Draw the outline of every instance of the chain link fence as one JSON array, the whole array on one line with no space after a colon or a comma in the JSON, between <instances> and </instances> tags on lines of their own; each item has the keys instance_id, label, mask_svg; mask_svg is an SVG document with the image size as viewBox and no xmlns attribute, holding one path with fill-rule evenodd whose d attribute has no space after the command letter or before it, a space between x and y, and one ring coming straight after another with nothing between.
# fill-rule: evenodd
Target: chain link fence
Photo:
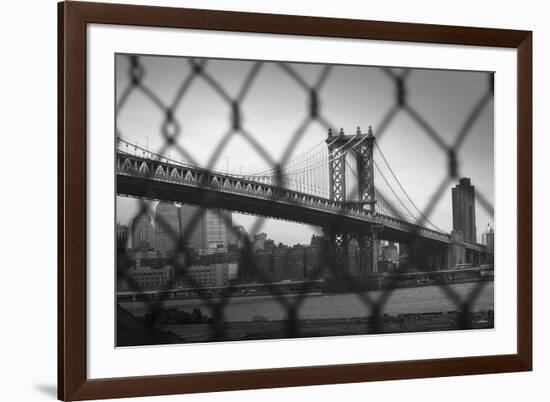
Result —
<instances>
[{"instance_id":1,"label":"chain link fence","mask_svg":"<svg viewBox=\"0 0 550 402\"><path fill-rule=\"evenodd\" d=\"M334 126L324 108L323 89L340 66L322 65L316 78L306 77L290 63L276 62L247 62L244 80L236 91L229 91L210 69L210 59L187 58L188 68L183 78L168 79L174 96L168 103L147 80L147 56L131 55L117 55L117 62L125 66L125 70L117 69L118 73L126 74L125 85L116 88L116 142L126 140L128 134L120 127L119 117L131 104L130 99L138 95L147 102L150 112L163 117L157 131L147 134L161 140L162 146L152 151L157 157L164 157L168 160L183 160L192 165L200 165L199 161L180 141L185 135L185 123L179 116L178 111L194 84L200 81L211 89L229 110L226 130L216 144L203 144L211 150L207 163L200 167L205 171L214 170L229 142L238 137L249 145L268 168L280 172L289 161L295 147L313 124L320 125L326 132ZM117 297L117 346L127 345L193 342L195 338L178 335L167 330L167 317L191 328L198 323L209 331L200 341L236 340L226 319L226 311L232 299L239 296L242 287L229 283L223 291L212 295L204 284L188 272L197 257L189 245L193 232L207 214L207 208L197 208L185 227L171 239L174 249L163 263L172 267L172 275L153 291L140 285L133 275L132 257L127 237L122 236L117 243L117 280L128 290L124 292L145 306L145 314L137 320L123 307ZM393 100L374 127L377 141L392 134L391 125L397 118L407 116L446 159L446 174L433 192L427 205L421 210L416 225L425 226L447 189L461 177L460 155L465 142L479 118L492 105L494 85L493 73L487 73L485 88L478 98L470 100L471 106L451 144L431 123L431 116L415 107L408 84L416 70L379 67L381 79L387 81ZM279 137L286 141L282 157L277 157L259 140L263 133L248 131L246 121L246 102L252 89L261 79L266 64L279 68L304 95L305 101L303 116L293 130ZM295 285L293 297L288 297L288 288L276 284L271 272L257 260L250 237L235 229L227 213L220 209L208 209L218 217L241 245L237 255L239 277L253 276L284 313L277 330L268 334L248 335L256 339L264 337L285 338L326 335L310 331L299 313L307 300L311 284L305 281ZM344 282L348 292L353 293L364 307L364 317L352 334L398 332L409 316L396 320L384 312L399 286L400 275L391 276L383 288L376 291L367 291L363 283L355 276L342 272L339 279ZM440 280L434 285L454 307L445 329L467 329L493 325L492 310L480 315L475 310L476 302L490 281L480 280L470 286L466 295L457 291L453 285ZM184 316L172 310L170 302L182 284L195 290L194 295L207 310L208 317L199 310ZM142 173L143 195L135 200L139 206L131 221L150 220L155 211L150 200L159 200L149 184L155 175L154 171ZM412 228L408 244L410 265L421 265L424 250L422 237ZM206 179L198 183L204 191L199 204L203 206L213 205L216 187ZM494 214L491 198L476 190L476 199L490 217ZM157 215L155 223L163 233L174 233L173 223ZM257 216L249 230L250 234L259 233L266 221L266 217ZM321 247L322 261L331 261L330 247ZM276 186L285 187L284 174L278 174ZM339 213L344 218L350 211L343 204ZM262 322L248 322L249 327L267 325ZM395 209L394 215L399 217L401 212ZM405 325L404 330L415 330Z\"/></svg>"}]
</instances>

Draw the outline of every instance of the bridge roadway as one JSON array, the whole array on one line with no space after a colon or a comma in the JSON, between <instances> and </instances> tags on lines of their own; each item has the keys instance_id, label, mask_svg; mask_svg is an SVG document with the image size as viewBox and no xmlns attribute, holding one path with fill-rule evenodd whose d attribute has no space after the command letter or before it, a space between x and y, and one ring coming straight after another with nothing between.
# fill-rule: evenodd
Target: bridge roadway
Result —
<instances>
[{"instance_id":1,"label":"bridge roadway","mask_svg":"<svg viewBox=\"0 0 550 402\"><path fill-rule=\"evenodd\" d=\"M279 187L243 176L234 176L165 159L149 159L118 151L116 171L117 175L117 194L132 197L191 204L272 218L297 222L322 227L344 227L349 230L364 231L366 225L378 225L380 239L405 243L414 235L419 236L433 245L447 245L451 243L451 235L422 227L390 216L378 214L374 217L366 210L358 206L335 202L328 199ZM466 244L466 248L481 252L484 246L472 243Z\"/></svg>"}]
</instances>

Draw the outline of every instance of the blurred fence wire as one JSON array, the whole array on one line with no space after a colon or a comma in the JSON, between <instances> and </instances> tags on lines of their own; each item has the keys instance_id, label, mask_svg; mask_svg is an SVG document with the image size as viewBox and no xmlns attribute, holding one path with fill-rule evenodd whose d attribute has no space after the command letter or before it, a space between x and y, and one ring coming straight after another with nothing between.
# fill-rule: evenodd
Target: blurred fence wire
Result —
<instances>
[{"instance_id":1,"label":"blurred fence wire","mask_svg":"<svg viewBox=\"0 0 550 402\"><path fill-rule=\"evenodd\" d=\"M178 141L182 135L185 122L178 119L176 111L188 94L193 83L199 80L211 88L230 110L226 131L217 144L204 144L211 152L206 165L201 167L204 171L213 170L227 144L236 136L244 140L275 174L278 181L272 185L285 187L284 166L289 162L294 148L311 125L316 123L328 130L335 127L323 107L322 90L338 66L325 65L321 69L318 78L311 83L289 63L275 63L306 96L305 114L293 131L279 137L287 140L282 157L278 158L258 140L263 133L249 131L243 118L247 110L243 105L251 90L261 78L261 72L266 63L260 61L252 63L238 91L232 96L215 74L209 70L209 60L190 58L188 72L178 83L172 100L167 103L147 81L147 69L142 56L127 54L127 86L116 90L116 141L123 141L127 138L118 123L118 117L129 105L129 100L138 94L146 99L151 109L162 114L163 118L157 132L148 134L162 139L162 146L150 153L167 160L184 160L190 164L198 165L197 158ZM493 74L487 74L486 88L478 99L472 99L471 107L453 141L449 143L430 122L430 116L418 110L410 100L408 81L415 71L411 69L396 69L379 67L393 92L393 101L374 127L377 140L392 135L388 127L400 115L407 115L446 158L447 174L435 189L427 205L418 211L416 223L420 228L430 224L430 218L447 188L461 176L460 154L465 141L483 110L489 106L493 98ZM261 265L254 256L251 240L233 227L230 218L219 209L212 210L240 242L238 269L240 273L252 273L258 282L265 283L270 295L285 312L285 337L301 337L300 309L307 297L306 292L298 293L293 297L286 297L281 287L269 284L274 282L270 272ZM184 282L191 288L200 289L205 286L188 273L194 258L188 245L194 229L204 217L206 209L198 208L185 227L171 240L175 247L169 262L174 274L158 290L169 291ZM366 292L356 277L343 272L342 276L350 292L354 292L364 306L368 324L365 333L383 332L384 308L395 293L395 286L388 285L378 292ZM167 297L153 297L132 276L128 244L124 241L117 244L117 279L135 294L142 294L148 309L146 325L152 328L157 327L157 319L166 308ZM438 288L454 306L457 313L457 328L473 328L473 307L487 283L479 280L464 298L449 283L437 283ZM225 314L228 304L235 293L229 285L229 290L214 297L202 292L196 294L211 313L209 340L231 340L227 330ZM137 199L139 206L134 222L140 218L148 219L155 214L148 199L147 180L144 180L144 196ZM417 234L414 228L410 234L410 258L414 261L422 247L415 247ZM493 204L481 193L476 191L476 198L489 215L493 216ZM164 233L172 233L173 223L156 216L156 223ZM258 233L264 224L266 217L257 216L249 233ZM205 180L198 184L205 189L213 189L213 184ZM211 192L204 192L204 206L210 203ZM326 246L323 259L329 261L331 257ZM342 206L339 213L344 216L350 211ZM394 216L402 216L402 210L394 209ZM154 170L144 174L154 177ZM376 197L385 197L381 191ZM163 343L159 337L156 342Z\"/></svg>"}]
</instances>

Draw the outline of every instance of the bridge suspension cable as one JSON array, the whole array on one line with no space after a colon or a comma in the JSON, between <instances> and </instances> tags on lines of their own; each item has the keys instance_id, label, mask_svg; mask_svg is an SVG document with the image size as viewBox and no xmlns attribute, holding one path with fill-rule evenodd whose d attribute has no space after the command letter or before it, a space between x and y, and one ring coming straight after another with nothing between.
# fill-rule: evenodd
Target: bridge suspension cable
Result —
<instances>
[{"instance_id":1,"label":"bridge suspension cable","mask_svg":"<svg viewBox=\"0 0 550 402\"><path fill-rule=\"evenodd\" d=\"M378 173L383 180L387 187L391 192L395 198L413 221L416 221L416 217L414 215L405 204L397 194L394 188L389 182L383 173L376 161L373 161L376 169ZM390 206L392 210L389 215L391 215L397 218L404 218L404 214L400 210L399 216L394 216L397 209L393 203ZM383 201L391 203L391 199L387 197L384 197L384 200L376 200L379 201Z\"/></svg>"},{"instance_id":2,"label":"bridge suspension cable","mask_svg":"<svg viewBox=\"0 0 550 402\"><path fill-rule=\"evenodd\" d=\"M418 213L422 220L430 225L438 231L445 232L437 226L432 222L429 219L417 206L404 188L400 181L393 170L391 166L384 155L378 144L375 142L376 149L382 158L399 187L405 196L412 206Z\"/></svg>"},{"instance_id":3,"label":"bridge suspension cable","mask_svg":"<svg viewBox=\"0 0 550 402\"><path fill-rule=\"evenodd\" d=\"M317 144L309 150L299 155L278 169L274 168L252 174L246 175L248 177L261 177L273 183L282 182L290 185L291 188L306 192L323 197L329 197L329 164L336 159L346 155L351 150L358 146L364 139L362 139L349 147L349 144L356 140L360 134L357 134L329 154L328 148L341 137L337 136L328 143L325 141Z\"/></svg>"},{"instance_id":4,"label":"bridge suspension cable","mask_svg":"<svg viewBox=\"0 0 550 402\"><path fill-rule=\"evenodd\" d=\"M379 205L379 209L386 215L392 216L396 218L403 219L408 215L408 218L415 222L416 218L397 194L395 190L391 185L375 161L373 161L378 174L382 179L384 185L376 185L375 190L378 194L382 193L383 197L376 197L377 202ZM346 167L350 170L357 180L359 180L357 172L356 172L346 159ZM406 212L406 213L399 209L392 200L396 200ZM394 197L389 197L386 190L390 190Z\"/></svg>"}]
</instances>

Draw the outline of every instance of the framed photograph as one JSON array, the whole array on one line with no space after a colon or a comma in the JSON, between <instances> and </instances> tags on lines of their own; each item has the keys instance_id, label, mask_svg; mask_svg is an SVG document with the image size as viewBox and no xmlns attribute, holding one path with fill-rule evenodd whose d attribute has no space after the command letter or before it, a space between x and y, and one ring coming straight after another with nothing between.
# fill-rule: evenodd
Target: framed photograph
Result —
<instances>
[{"instance_id":1,"label":"framed photograph","mask_svg":"<svg viewBox=\"0 0 550 402\"><path fill-rule=\"evenodd\" d=\"M59 400L77 400L521 371L532 370L532 32L523 31L81 2L59 3L59 316Z\"/></svg>"}]
</instances>

